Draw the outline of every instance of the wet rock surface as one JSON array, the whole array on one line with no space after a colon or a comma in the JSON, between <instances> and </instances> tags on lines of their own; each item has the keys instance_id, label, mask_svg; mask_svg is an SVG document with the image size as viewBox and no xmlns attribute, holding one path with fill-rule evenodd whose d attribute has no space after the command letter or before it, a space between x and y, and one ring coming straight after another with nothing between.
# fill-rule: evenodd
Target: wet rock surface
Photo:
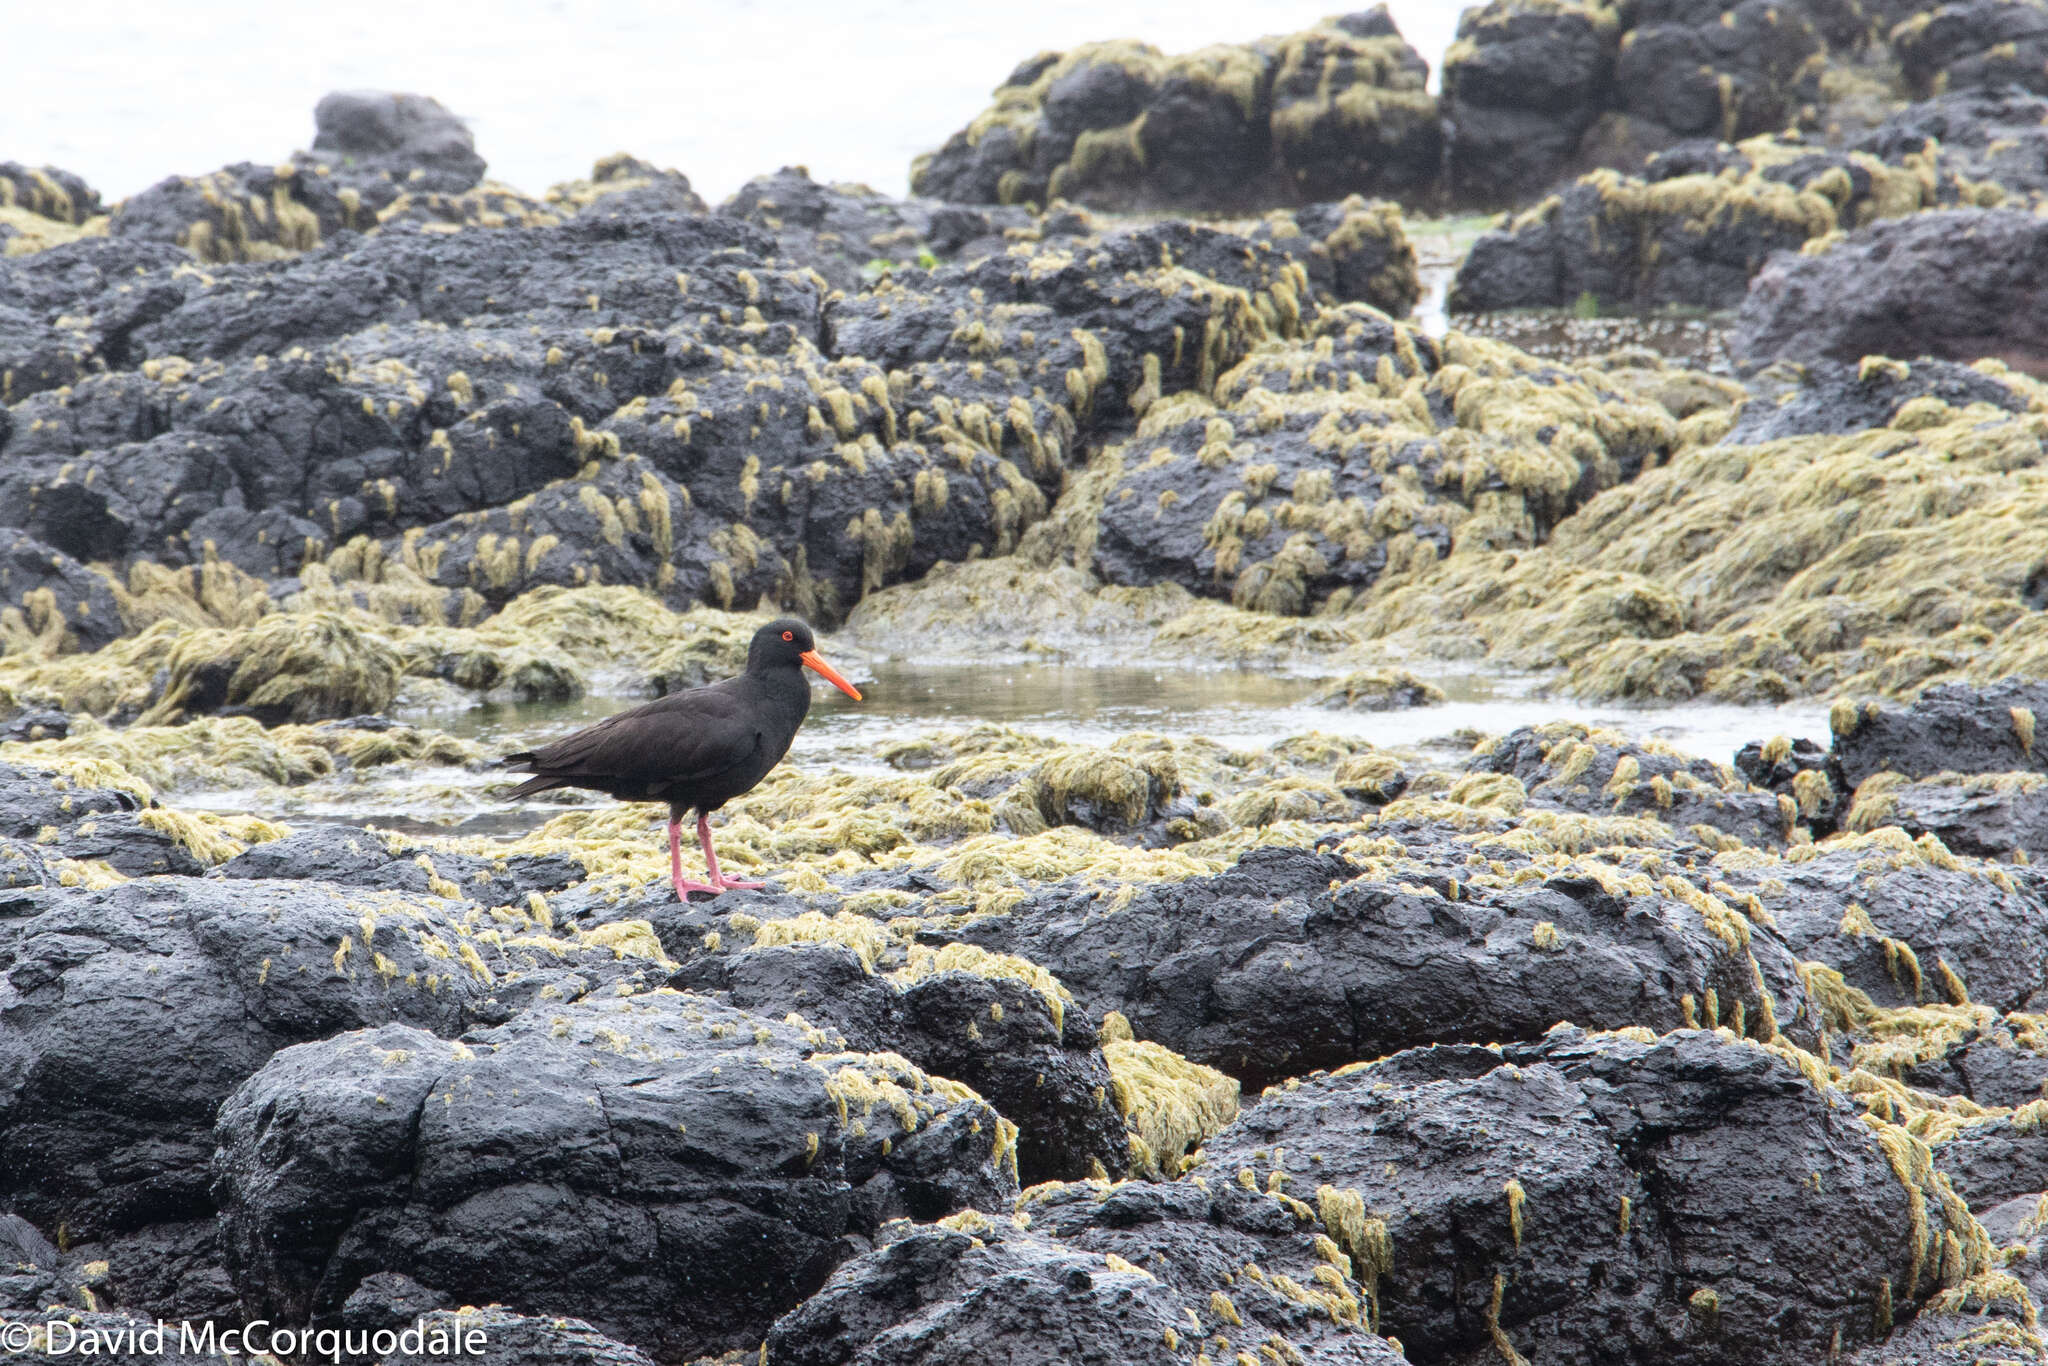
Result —
<instances>
[{"instance_id":1,"label":"wet rock surface","mask_svg":"<svg viewBox=\"0 0 2048 1366\"><path fill-rule=\"evenodd\" d=\"M1352 1192L1372 1220L1365 1237L1379 1246L1378 1321L1411 1355L1440 1360L1505 1339L1532 1359L1595 1360L1622 1342L1628 1360L1724 1360L1785 1350L1788 1332L1823 1352L1839 1330L1845 1344L1873 1339L1872 1302L1889 1294L1900 1308L1964 1277L1925 1264L1926 1232L1941 1224L1968 1241L1962 1273L1989 1265L1991 1246L1921 1146L1901 1131L1874 1134L1849 1107L1826 1098L1787 1059L1750 1044L1689 1030L1650 1040L1559 1030L1541 1042L1504 1049L1442 1048L1412 1052L1277 1093L1207 1145L1209 1163L1224 1172L1247 1166L1256 1180L1283 1170L1300 1186L1317 1183L1325 1222ZM1753 1145L1799 1135L1802 1167L1761 1179L1749 1160ZM1824 1240L1808 1237L1817 1222L1832 1230ZM1688 1287L1712 1281L1710 1298Z\"/></svg>"},{"instance_id":2,"label":"wet rock surface","mask_svg":"<svg viewBox=\"0 0 2048 1366\"><path fill-rule=\"evenodd\" d=\"M679 1358L752 1343L887 1218L935 1219L967 1206L1001 1207L1015 1194L1010 1128L966 1087L932 1080L889 1055L817 1053L798 1030L684 995L656 993L629 1000L530 1013L460 1045L402 1025L337 1037L279 1055L221 1108L217 1172L227 1264L246 1302L293 1320L334 1316L366 1274L396 1271L463 1302L509 1298L542 1313L573 1315ZM659 1309L660 1299L683 1293L701 1308L683 1321ZM582 1277L561 1276L565 1256L589 1266Z\"/></svg>"},{"instance_id":3,"label":"wet rock surface","mask_svg":"<svg viewBox=\"0 0 2048 1366\"><path fill-rule=\"evenodd\" d=\"M1284 1343L1299 1360L1318 1363L1389 1363L1402 1359L1391 1345L1368 1330L1357 1284L1337 1268L1345 1254L1278 1201L1219 1181L1211 1190L1185 1182L1105 1188L1087 1185L1039 1188L1024 1203L1031 1220L958 1220L950 1227L912 1230L841 1269L811 1301L775 1325L767 1344L769 1362L887 1363L975 1354L1020 1364L1052 1351L1079 1362L1171 1362L1186 1347L1219 1348L1222 1342Z\"/></svg>"},{"instance_id":4,"label":"wet rock surface","mask_svg":"<svg viewBox=\"0 0 2048 1366\"><path fill-rule=\"evenodd\" d=\"M1379 879L1340 858L1291 850L1255 851L1227 874L1149 890L1112 910L1099 894L1052 895L999 923L972 924L962 932L967 941L1044 964L1088 1009L1120 1011L1138 1034L1237 1077L1253 1090L1317 1068L1334 1068L1425 1043L1538 1037L1558 1020L1671 1028L1698 1015L1711 991L1725 1019L1763 1030L1798 1029L1805 1004L1791 955L1773 939L1676 880L1663 894L1635 895L1563 872L1536 886L1496 890L1457 881L1470 873L1451 864L1424 886Z\"/></svg>"},{"instance_id":5,"label":"wet rock surface","mask_svg":"<svg viewBox=\"0 0 2048 1366\"><path fill-rule=\"evenodd\" d=\"M881 977L849 947L799 942L787 947L752 948L732 955L696 958L670 981L682 989L720 992L733 1006L770 1018L796 1017L828 1029L849 1049L898 1054L928 1072L965 1082L1018 1126L1016 1161L1021 1184L1087 1177L1093 1171L1122 1174L1130 1161L1124 1118L1110 1101L1113 1078L1101 1052L1097 1018L1026 981L946 968L934 957L920 965L929 976ZM688 956L688 944L678 943L678 957Z\"/></svg>"},{"instance_id":6,"label":"wet rock surface","mask_svg":"<svg viewBox=\"0 0 2048 1366\"><path fill-rule=\"evenodd\" d=\"M2036 758L2048 390L2026 375L2043 97L1991 79L2028 53L2027 5L1493 3L1466 16L1437 101L1384 13L1182 57L1110 42L1025 63L905 200L783 168L710 210L684 173L621 152L536 198L493 182L459 118L423 96L334 97L306 154L169 180L114 207L65 172L0 167L0 1307L115 1326L145 1316L482 1329L504 1362L1285 1361L1943 1361L1977 1348L2037 1356L2039 1125L2048 1070L2048 780ZM558 799L507 813L492 756L639 698L731 676L770 611L849 628L825 649L872 693L713 822L724 866L765 889L674 900L659 809ZM1727 308L1745 297L1741 377L1647 344L1714 321L1587 319L1552 353L1407 319L1431 278L1392 198L1513 210L1467 261L1459 306ZM927 731L894 666L938 657L1041 669L1075 658L1123 666L1085 744L981 703ZM1576 701L1774 703L1736 753L1686 754L1626 720L1464 728L1499 669ZM1137 728L1129 674L1239 666L1323 729L1249 745ZM1130 207L1228 210L1236 221L1112 219Z\"/></svg>"}]
</instances>

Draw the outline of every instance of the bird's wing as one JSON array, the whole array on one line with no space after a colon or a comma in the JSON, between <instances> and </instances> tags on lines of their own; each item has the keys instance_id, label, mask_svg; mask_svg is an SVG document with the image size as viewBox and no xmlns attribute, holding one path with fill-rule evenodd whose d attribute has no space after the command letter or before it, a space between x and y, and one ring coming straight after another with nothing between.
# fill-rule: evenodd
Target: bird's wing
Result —
<instances>
[{"instance_id":1,"label":"bird's wing","mask_svg":"<svg viewBox=\"0 0 2048 1366\"><path fill-rule=\"evenodd\" d=\"M645 787L651 796L656 789L702 780L730 770L748 758L761 743L754 715L737 692L714 685L665 697L619 713L523 756L533 773L573 781L580 778L608 778L622 787Z\"/></svg>"}]
</instances>

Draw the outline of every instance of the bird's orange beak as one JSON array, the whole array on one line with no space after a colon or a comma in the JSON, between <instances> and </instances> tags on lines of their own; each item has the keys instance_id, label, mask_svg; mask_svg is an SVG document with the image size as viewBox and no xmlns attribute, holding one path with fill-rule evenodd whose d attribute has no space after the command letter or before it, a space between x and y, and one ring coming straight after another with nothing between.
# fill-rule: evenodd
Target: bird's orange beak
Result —
<instances>
[{"instance_id":1,"label":"bird's orange beak","mask_svg":"<svg viewBox=\"0 0 2048 1366\"><path fill-rule=\"evenodd\" d=\"M804 651L800 657L801 663L821 676L855 701L861 701L862 697L859 691L826 662L814 651Z\"/></svg>"}]
</instances>

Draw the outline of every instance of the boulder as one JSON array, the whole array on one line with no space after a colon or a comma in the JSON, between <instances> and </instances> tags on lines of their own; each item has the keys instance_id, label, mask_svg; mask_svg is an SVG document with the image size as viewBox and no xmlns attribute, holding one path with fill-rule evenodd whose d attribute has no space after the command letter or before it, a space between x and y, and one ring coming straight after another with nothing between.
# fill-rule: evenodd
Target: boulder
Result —
<instances>
[{"instance_id":1,"label":"boulder","mask_svg":"<svg viewBox=\"0 0 2048 1366\"><path fill-rule=\"evenodd\" d=\"M1817 838L1834 833L1847 804L1829 779L1829 753L1807 738L1776 737L1769 741L1747 743L1735 756L1734 766L1751 787L1791 801L1796 811L1795 822L1803 824Z\"/></svg>"},{"instance_id":2,"label":"boulder","mask_svg":"<svg viewBox=\"0 0 2048 1366\"><path fill-rule=\"evenodd\" d=\"M1981 1106L2017 1109L2048 1097L2048 1054L2036 1049L2037 1040L2029 1034L2015 1034L2011 1022L1994 1018L1967 1030L1937 1056L1912 1063L1901 1070L1901 1079L1909 1086L1941 1096L1962 1096Z\"/></svg>"},{"instance_id":3,"label":"boulder","mask_svg":"<svg viewBox=\"0 0 2048 1366\"><path fill-rule=\"evenodd\" d=\"M1855 230L1822 251L1778 257L1757 275L1728 339L1732 356L1754 366L1778 359L1855 362L1868 355L1887 355L1968 361L1989 357L2030 372L2048 371L2048 336L2039 324L2044 312L2037 304L2044 256L2048 256L2048 225L2031 213L2014 210L1959 209L1886 220Z\"/></svg>"},{"instance_id":4,"label":"boulder","mask_svg":"<svg viewBox=\"0 0 2048 1366\"><path fill-rule=\"evenodd\" d=\"M526 1316L572 1316L668 1362L753 1344L891 1217L937 1218L966 1207L1004 1208L1015 1194L1014 1129L963 1085L928 1076L894 1055L816 1053L802 1031L696 997L665 992L529 1012L458 1044L400 1024L343 1034L281 1053L221 1106L215 1165L226 1263L250 1309L291 1321L334 1322L366 1276L396 1272L458 1304L492 1300Z\"/></svg>"},{"instance_id":5,"label":"boulder","mask_svg":"<svg viewBox=\"0 0 2048 1366\"><path fill-rule=\"evenodd\" d=\"M1520 727L1497 740L1468 763L1470 771L1513 775L1526 788L1529 803L1594 814L1646 815L1682 830L1717 831L1747 845L1766 848L1782 846L1790 835L1791 821L1775 793L1756 792L1727 766L1687 756L1659 743L1635 743L1618 734L1575 723L1553 723L1539 727Z\"/></svg>"},{"instance_id":6,"label":"boulder","mask_svg":"<svg viewBox=\"0 0 2048 1366\"><path fill-rule=\"evenodd\" d=\"M453 1035L488 995L475 974L425 951L426 935L397 902L352 901L336 891L312 892L302 884L223 887L188 878L143 880L97 893L60 888L14 893L0 936L9 982L0 1010L8 1041L0 1052L0 1149L7 1202L38 1227L84 1241L207 1216L214 1110L279 1047L341 1029L401 1018ZM147 1297L123 1293L116 1267L116 1302L154 1311ZM366 920L378 933L370 946L356 946Z\"/></svg>"},{"instance_id":7,"label":"boulder","mask_svg":"<svg viewBox=\"0 0 2048 1366\"><path fill-rule=\"evenodd\" d=\"M1477 879L1460 854L1441 869L1394 866L1377 877L1338 857L1295 848L1252 849L1224 874L1141 887L1117 910L1100 891L1040 891L1002 914L960 928L957 938L1043 965L1091 1012L1122 1012L1134 1032L1258 1088L1319 1068L1335 1068L1425 1043L1533 1039L1563 1019L1601 1027L1719 1022L1767 1039L1783 1028L1811 1041L1815 1028L1792 954L1741 911L1675 877L1644 887L1606 886L1591 867L1528 881ZM1427 848L1443 834L1417 832Z\"/></svg>"},{"instance_id":8,"label":"boulder","mask_svg":"<svg viewBox=\"0 0 2048 1366\"><path fill-rule=\"evenodd\" d=\"M2043 982L2048 979L2048 882L2033 868L2001 866L1972 858L1959 858L1930 839L1917 843L1893 829L1796 850L1783 864L1726 870L1723 875L1737 892L1754 894L1785 944L1798 959L1827 965L1882 1007L1906 1007L1928 1002L1975 1002L2001 1012L2039 1007Z\"/></svg>"},{"instance_id":9,"label":"boulder","mask_svg":"<svg viewBox=\"0 0 2048 1366\"><path fill-rule=\"evenodd\" d=\"M448 193L467 191L482 178L486 163L475 151L473 139L465 123L432 97L406 93L360 90L329 93L314 108L316 131L311 150L351 176L379 174L426 189Z\"/></svg>"},{"instance_id":10,"label":"boulder","mask_svg":"<svg viewBox=\"0 0 2048 1366\"><path fill-rule=\"evenodd\" d=\"M1039 236L1040 221L1023 207L941 205L918 199L898 200L861 185L820 184L800 165L750 180L718 208L719 215L742 219L774 235L781 255L817 270L836 288L858 293L872 269L886 271L1000 254L1011 244L1009 234Z\"/></svg>"},{"instance_id":11,"label":"boulder","mask_svg":"<svg viewBox=\"0 0 2048 1366\"><path fill-rule=\"evenodd\" d=\"M629 154L621 153L597 160L588 179L566 182L551 187L546 196L548 203L574 212L599 216L638 216L650 214L703 214L709 208L695 192L687 176L673 169L662 169Z\"/></svg>"},{"instance_id":12,"label":"boulder","mask_svg":"<svg viewBox=\"0 0 2048 1366\"><path fill-rule=\"evenodd\" d=\"M973 204L1047 204L1058 197L1100 208L1239 210L1339 198L1347 194L1429 194L1438 179L1441 140L1434 99L1425 92L1428 65L1399 35L1383 5L1371 11L1336 17L1301 33L1170 56L1140 42L1105 42L1038 56L1020 65L994 93L995 103L940 148L912 164L912 189L919 195Z\"/></svg>"},{"instance_id":13,"label":"boulder","mask_svg":"<svg viewBox=\"0 0 2048 1366\"><path fill-rule=\"evenodd\" d=\"M484 907L525 905L530 895L552 893L585 879L583 864L563 855L514 854L496 860L445 850L431 851L394 835L348 826L326 825L298 829L285 837L258 844L218 867L222 879L247 879L313 881L417 895L458 896Z\"/></svg>"},{"instance_id":14,"label":"boulder","mask_svg":"<svg viewBox=\"0 0 2048 1366\"><path fill-rule=\"evenodd\" d=\"M1643 0L1629 7L1630 26L1615 59L1613 83L1619 110L1624 116L1661 126L1679 137L1716 136L1732 141L1784 127L1804 104L1819 102L1826 46L1802 5L1753 0L1728 5L1717 0Z\"/></svg>"},{"instance_id":15,"label":"boulder","mask_svg":"<svg viewBox=\"0 0 2048 1366\"><path fill-rule=\"evenodd\" d=\"M79 176L53 166L30 167L14 161L0 162L0 212L17 209L67 225L81 225L103 212L99 193Z\"/></svg>"},{"instance_id":16,"label":"boulder","mask_svg":"<svg viewBox=\"0 0 2048 1366\"><path fill-rule=\"evenodd\" d=\"M1376 1267L1375 1320L1414 1360L1456 1360L1496 1351L1538 1361L1676 1363L1820 1358L1832 1350L1880 1339L1913 1307L1995 1265L1996 1252L1921 1142L1895 1126L1867 1123L1846 1096L1813 1082L1814 1060L1710 1032L1602 1035L1562 1026L1542 1040L1503 1048L1445 1047L1412 1051L1273 1091L1205 1146L1210 1179L1315 1192L1319 1213L1355 1263ZM1756 1151L1796 1149L1797 1163L1759 1168Z\"/></svg>"},{"instance_id":17,"label":"boulder","mask_svg":"<svg viewBox=\"0 0 2048 1366\"><path fill-rule=\"evenodd\" d=\"M169 272L190 257L174 245L85 237L27 255L0 254L0 365L0 404L15 404L33 394L70 384L107 366L126 364L127 337L136 325L175 305L180 294L166 283ZM0 411L0 445L8 441L12 419Z\"/></svg>"},{"instance_id":18,"label":"boulder","mask_svg":"<svg viewBox=\"0 0 2048 1366\"><path fill-rule=\"evenodd\" d=\"M1977 202L1994 192L2014 202L2038 201L2048 190L2048 98L2011 84L1958 90L1906 106L1847 144L1848 150L1868 152L1893 165L1905 165L1910 156L1935 171L1940 180L1941 202Z\"/></svg>"},{"instance_id":19,"label":"boulder","mask_svg":"<svg viewBox=\"0 0 2048 1366\"><path fill-rule=\"evenodd\" d=\"M84 786L63 775L36 768L0 763L0 835L18 840L34 840L46 830L56 830L87 819L133 812L147 805L133 793L117 789Z\"/></svg>"},{"instance_id":20,"label":"boulder","mask_svg":"<svg viewBox=\"0 0 2048 1366\"><path fill-rule=\"evenodd\" d=\"M1906 79L1920 96L2015 85L2048 95L2048 7L2035 0L1957 0L1951 3L1926 6L1892 31L1891 43Z\"/></svg>"},{"instance_id":21,"label":"boulder","mask_svg":"<svg viewBox=\"0 0 2048 1366\"><path fill-rule=\"evenodd\" d=\"M1875 773L1890 772L1917 779L1943 774L2048 773L2048 744L2036 751L2033 732L2036 706L2048 713L2048 685L2015 677L1980 686L1959 683L1935 684L1906 706L1839 702L1831 714L1833 776L1844 792L1856 789Z\"/></svg>"},{"instance_id":22,"label":"boulder","mask_svg":"<svg viewBox=\"0 0 2048 1366\"><path fill-rule=\"evenodd\" d=\"M832 1031L840 1045L861 1052L896 1053L931 1074L966 1083L1018 1128L1016 1163L1021 1183L1084 1178L1097 1171L1121 1175L1130 1160L1124 1120L1110 1098L1114 1080L1102 1053L1096 1018L1071 1004L1058 982L997 974L1030 970L1028 964L989 962L986 955L938 955L926 950L906 970L884 975L850 948L830 940L783 939L771 917L760 933L765 946L704 954L700 936L671 933L676 956L690 959L670 982L681 989L717 993L732 1006L769 1018L796 1016Z\"/></svg>"},{"instance_id":23,"label":"boulder","mask_svg":"<svg viewBox=\"0 0 2048 1366\"><path fill-rule=\"evenodd\" d=\"M1164 581L1266 613L1330 616L1389 577L1412 573L1460 550L1534 546L1586 499L1633 476L1671 442L1673 426L1665 410L1638 401L1593 376L1540 365L1523 369L1479 344L1447 351L1382 314L1352 305L1319 315L1309 341L1260 348L1215 382L1215 401L1179 397L1149 406L1130 441L1106 449L1070 491L1052 522L1072 559L1114 585L1141 587ZM1522 425L1539 409L1548 441Z\"/></svg>"},{"instance_id":24,"label":"boulder","mask_svg":"<svg viewBox=\"0 0 2048 1366\"><path fill-rule=\"evenodd\" d=\"M49 874L41 852L35 844L19 838L0 837L0 890L10 891L27 888L41 888L48 885ZM0 774L0 783L8 783L6 777Z\"/></svg>"},{"instance_id":25,"label":"boulder","mask_svg":"<svg viewBox=\"0 0 2048 1366\"><path fill-rule=\"evenodd\" d=\"M1741 305L1750 281L1774 253L1793 250L1835 228L1835 206L1824 196L1770 181L1747 183L1699 173L1650 182L1601 169L1564 188L1474 242L1451 287L1448 307L1459 313L1584 306L1621 311L1644 311L1675 306L1726 310Z\"/></svg>"},{"instance_id":26,"label":"boulder","mask_svg":"<svg viewBox=\"0 0 2048 1366\"><path fill-rule=\"evenodd\" d=\"M1187 1180L1177 1183L1086 1184L1037 1188L1023 1204L1030 1221L966 1217L908 1230L838 1271L815 1296L775 1325L765 1347L769 1366L905 1366L915 1362L975 1360L1016 1366L1050 1360L1101 1366L1185 1362L1189 1351L1223 1356L1243 1345L1310 1366L1391 1366L1404 1358L1366 1325L1366 1291L1351 1275L1352 1260L1282 1201L1217 1180L1209 1189Z\"/></svg>"},{"instance_id":27,"label":"boulder","mask_svg":"<svg viewBox=\"0 0 2048 1366\"><path fill-rule=\"evenodd\" d=\"M1614 100L1613 69L1620 38L1616 11L1605 7L1549 4L1544 0L1493 0L1465 10L1458 21L1456 41L1442 62L1443 113L1449 131L1446 162L1449 195L1457 204L1482 208L1509 207L1544 191L1575 158L1582 138Z\"/></svg>"},{"instance_id":28,"label":"boulder","mask_svg":"<svg viewBox=\"0 0 2048 1366\"><path fill-rule=\"evenodd\" d=\"M0 642L25 644L30 637L54 652L98 649L123 634L124 622L110 582L69 555L13 527L0 527L0 605Z\"/></svg>"},{"instance_id":29,"label":"boulder","mask_svg":"<svg viewBox=\"0 0 2048 1366\"><path fill-rule=\"evenodd\" d=\"M619 933L540 937L522 916L527 933L476 930L438 901L316 883L153 877L97 891L58 887L10 891L0 929L0 961L8 970L0 996L0 1198L42 1230L109 1247L112 1302L148 1312L213 1312L232 1297L213 1269L210 1181L214 1118L220 1102L281 1047L394 1020L450 1037L477 1022L502 1021L529 998L571 998L597 983L632 988L649 947Z\"/></svg>"},{"instance_id":30,"label":"boulder","mask_svg":"<svg viewBox=\"0 0 2048 1366\"><path fill-rule=\"evenodd\" d=\"M1333 301L1363 303L1399 318L1409 315L1421 293L1414 252L1397 205L1353 195L1335 203L1312 204L1293 211L1275 210L1248 234L1302 263L1317 294Z\"/></svg>"},{"instance_id":31,"label":"boulder","mask_svg":"<svg viewBox=\"0 0 2048 1366\"><path fill-rule=\"evenodd\" d=\"M2037 1102L2011 1114L1990 1117L1957 1129L1934 1146L1934 1163L1974 1211L1986 1211L2004 1202L2048 1188L2048 1135L2041 1132L2041 1102Z\"/></svg>"}]
</instances>

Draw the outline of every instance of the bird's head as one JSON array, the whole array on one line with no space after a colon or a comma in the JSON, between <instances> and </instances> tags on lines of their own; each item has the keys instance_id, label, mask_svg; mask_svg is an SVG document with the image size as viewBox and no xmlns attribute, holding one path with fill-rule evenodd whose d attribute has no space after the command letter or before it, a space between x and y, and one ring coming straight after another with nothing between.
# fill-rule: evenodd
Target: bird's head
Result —
<instances>
[{"instance_id":1,"label":"bird's head","mask_svg":"<svg viewBox=\"0 0 2048 1366\"><path fill-rule=\"evenodd\" d=\"M809 668L856 701L861 701L861 693L816 653L814 634L805 622L795 618L782 618L761 627L752 638L746 672L756 674L777 668Z\"/></svg>"}]
</instances>

